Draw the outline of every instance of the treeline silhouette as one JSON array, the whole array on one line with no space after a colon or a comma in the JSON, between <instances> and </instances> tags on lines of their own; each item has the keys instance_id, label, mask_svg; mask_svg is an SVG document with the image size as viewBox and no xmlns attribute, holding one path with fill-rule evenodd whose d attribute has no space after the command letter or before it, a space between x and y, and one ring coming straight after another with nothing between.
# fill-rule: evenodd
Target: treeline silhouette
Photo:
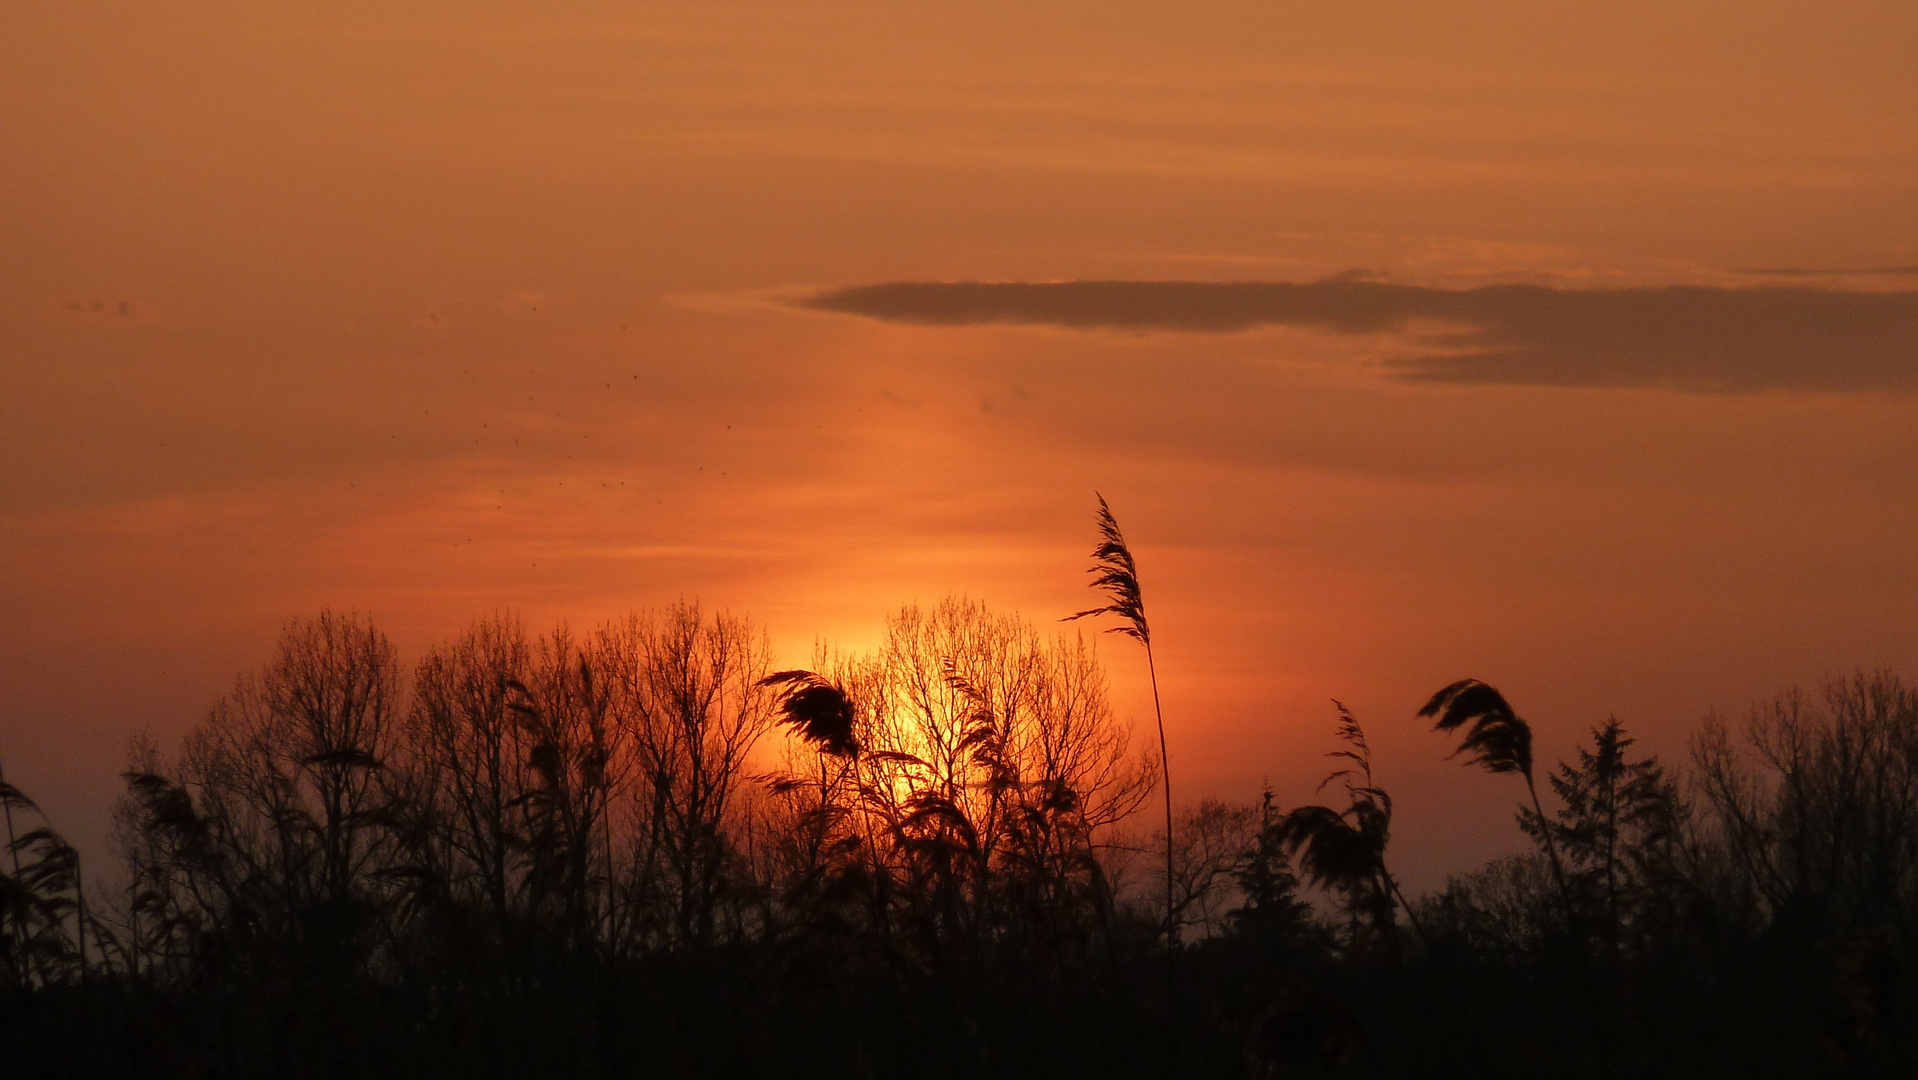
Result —
<instances>
[{"instance_id":1,"label":"treeline silhouette","mask_svg":"<svg viewBox=\"0 0 1918 1080\"><path fill-rule=\"evenodd\" d=\"M0 781L10 847L0 865L0 1051L16 1076L1050 1076L1908 1076L1918 1072L1907 980L1918 921L1918 695L1892 674L1859 674L1700 728L1683 769L1637 753L1625 726L1608 719L1569 759L1535 773L1530 727L1495 688L1469 679L1439 690L1420 713L1467 763L1524 781L1514 833L1530 848L1409 898L1388 867L1393 812L1359 719L1336 705L1327 805L1208 801L1178 809L1170 831L1132 824L1161 778L1162 756L1115 716L1092 648L962 599L897 613L870 655L817 654L805 670L775 670L763 630L684 602L592 630L532 632L510 615L482 619L407 667L370 620L331 612L289 623L264 667L241 678L176 749L135 742L115 820L119 870L84 889L78 858L19 789Z\"/></svg>"}]
</instances>

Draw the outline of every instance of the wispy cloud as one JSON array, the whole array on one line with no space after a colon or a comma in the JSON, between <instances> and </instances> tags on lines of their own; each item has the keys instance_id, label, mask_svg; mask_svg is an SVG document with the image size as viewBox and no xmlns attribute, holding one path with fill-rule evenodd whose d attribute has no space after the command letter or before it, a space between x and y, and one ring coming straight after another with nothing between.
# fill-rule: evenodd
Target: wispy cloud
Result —
<instances>
[{"instance_id":1,"label":"wispy cloud","mask_svg":"<svg viewBox=\"0 0 1918 1080\"><path fill-rule=\"evenodd\" d=\"M1706 391L1793 389L1836 391L1918 390L1918 292L1853 292L1802 287L1730 288L1697 286L1580 290L1521 285L1447 289L1339 278L1307 283L1238 283L1171 281L1077 281L1053 283L895 282L831 290L801 301L809 308L924 325L1031 324L1085 329L1225 333L1278 325L1342 334L1402 334L1423 353L1386 361L1399 379L1450 383L1671 388Z\"/></svg>"},{"instance_id":2,"label":"wispy cloud","mask_svg":"<svg viewBox=\"0 0 1918 1080\"><path fill-rule=\"evenodd\" d=\"M1918 265L1900 265L1896 266L1841 268L1814 268L1768 267L1741 269L1738 273L1755 276L1801 278L1812 278L1903 277L1918 276Z\"/></svg>"}]
</instances>

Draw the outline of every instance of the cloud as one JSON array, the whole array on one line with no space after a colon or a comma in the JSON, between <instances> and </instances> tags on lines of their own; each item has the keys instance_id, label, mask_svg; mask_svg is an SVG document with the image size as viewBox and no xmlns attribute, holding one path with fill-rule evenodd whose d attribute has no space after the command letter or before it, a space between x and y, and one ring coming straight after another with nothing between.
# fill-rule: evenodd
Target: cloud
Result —
<instances>
[{"instance_id":1,"label":"cloud","mask_svg":"<svg viewBox=\"0 0 1918 1080\"><path fill-rule=\"evenodd\" d=\"M1743 269L1737 272L1746 275L1792 278L1803 277L1817 278L1892 277L1918 276L1918 265L1905 265L1859 268L1795 268L1787 267Z\"/></svg>"},{"instance_id":2,"label":"cloud","mask_svg":"<svg viewBox=\"0 0 1918 1080\"><path fill-rule=\"evenodd\" d=\"M1339 278L1307 283L1237 283L1157 281L1083 281L1052 283L884 283L828 291L801 301L808 308L925 325L1028 324L1075 328L1222 333L1279 325L1343 334L1401 334L1422 353L1385 362L1396 378L1447 383L1615 387L1660 387L1705 391L1792 389L1836 391L1918 390L1918 292L1850 292L1799 287L1733 288L1694 286L1581 290L1510 284L1458 290Z\"/></svg>"}]
</instances>

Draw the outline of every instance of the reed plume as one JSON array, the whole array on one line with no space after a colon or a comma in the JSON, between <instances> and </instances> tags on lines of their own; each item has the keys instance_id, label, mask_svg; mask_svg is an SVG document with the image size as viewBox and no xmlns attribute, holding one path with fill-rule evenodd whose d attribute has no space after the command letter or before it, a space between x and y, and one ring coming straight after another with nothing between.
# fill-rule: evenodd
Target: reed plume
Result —
<instances>
[{"instance_id":1,"label":"reed plume","mask_svg":"<svg viewBox=\"0 0 1918 1080\"><path fill-rule=\"evenodd\" d=\"M1360 896L1369 888L1370 900L1364 904L1391 955L1398 955L1393 909L1394 898L1412 914L1383 860L1390 833L1393 800L1372 776L1369 745L1358 720L1341 702L1333 701L1340 717L1338 736L1347 746L1326 755L1351 762L1327 776L1319 789L1342 780L1349 802L1343 812L1323 805L1301 806L1287 813L1271 826L1274 840L1294 855L1301 873L1315 885Z\"/></svg>"},{"instance_id":2,"label":"reed plume","mask_svg":"<svg viewBox=\"0 0 1918 1080\"><path fill-rule=\"evenodd\" d=\"M0 871L0 929L4 929L6 941L0 944L0 974L6 981L0 988L0 999L63 980L76 966L84 983L87 974L86 931L78 851L48 825L39 805L0 775L0 810L4 810L11 873ZM41 826L16 834L15 810L39 817ZM73 916L76 933L71 939L66 933L67 917Z\"/></svg>"},{"instance_id":3,"label":"reed plume","mask_svg":"<svg viewBox=\"0 0 1918 1080\"><path fill-rule=\"evenodd\" d=\"M1435 731L1450 734L1465 728L1465 735L1452 755L1469 754L1467 765L1478 765L1493 773L1520 773L1526 784L1560 893L1569 902L1566 879L1533 779L1532 730L1497 689L1477 679L1461 679L1437 691L1416 716L1435 719Z\"/></svg>"},{"instance_id":4,"label":"reed plume","mask_svg":"<svg viewBox=\"0 0 1918 1080\"><path fill-rule=\"evenodd\" d=\"M1070 621L1109 613L1121 616L1126 622L1106 629L1107 633L1119 633L1134 637L1150 650L1150 633L1138 580L1136 563L1103 496L1095 492L1099 506L1096 518L1102 541L1093 553L1094 564L1088 571L1096 576L1090 587L1106 591L1113 603L1077 612L1061 621Z\"/></svg>"},{"instance_id":5,"label":"reed plume","mask_svg":"<svg viewBox=\"0 0 1918 1080\"><path fill-rule=\"evenodd\" d=\"M801 738L826 754L837 757L850 757L858 754L859 746L854 730L854 709L851 699L843 688L815 672L804 670L789 670L772 673L758 681L760 686L781 688L780 710L782 714L781 722L790 728Z\"/></svg>"}]
</instances>

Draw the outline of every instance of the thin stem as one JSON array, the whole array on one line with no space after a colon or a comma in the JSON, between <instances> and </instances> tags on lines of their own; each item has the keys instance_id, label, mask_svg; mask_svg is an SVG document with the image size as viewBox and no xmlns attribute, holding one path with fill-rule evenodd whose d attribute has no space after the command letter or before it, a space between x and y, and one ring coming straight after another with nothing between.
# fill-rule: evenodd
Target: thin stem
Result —
<instances>
[{"instance_id":1,"label":"thin stem","mask_svg":"<svg viewBox=\"0 0 1918 1080\"><path fill-rule=\"evenodd\" d=\"M1381 868L1381 873L1392 895L1397 898L1398 906L1406 912L1410 924L1429 954L1433 955L1436 962L1436 953L1431 940L1411 905L1404 895L1400 886L1394 877Z\"/></svg>"},{"instance_id":2,"label":"thin stem","mask_svg":"<svg viewBox=\"0 0 1918 1080\"><path fill-rule=\"evenodd\" d=\"M81 979L83 991L89 981L89 961L87 951L87 917L81 860L77 849L74 854L75 875L74 882L76 901L76 932Z\"/></svg>"},{"instance_id":3,"label":"thin stem","mask_svg":"<svg viewBox=\"0 0 1918 1080\"><path fill-rule=\"evenodd\" d=\"M1166 1006L1169 1047L1176 1065L1176 1033L1174 960L1177 942L1174 896L1174 839L1172 801L1170 795L1169 762L1160 696L1156 680L1156 669L1149 639L1143 639L1148 662L1148 671L1153 695L1161 759L1161 778L1165 815L1166 837Z\"/></svg>"},{"instance_id":4,"label":"thin stem","mask_svg":"<svg viewBox=\"0 0 1918 1080\"><path fill-rule=\"evenodd\" d=\"M12 798L8 797L0 797L0 806L4 811L7 833L8 851L11 858L13 876L17 879L20 873L19 853L16 844L16 837L12 813ZM16 956L25 956L25 930L18 919L9 919L8 924L15 940L12 944L12 950ZM0 765L0 788L5 786L4 767ZM26 978L22 967L22 977Z\"/></svg>"},{"instance_id":5,"label":"thin stem","mask_svg":"<svg viewBox=\"0 0 1918 1080\"><path fill-rule=\"evenodd\" d=\"M891 941L889 891L890 877L888 868L882 876L878 852L866 806L871 801L867 796L867 785L858 771L860 751L854 748L848 767L854 771L856 801L855 806L863 828L869 867L872 874L873 897L875 910L879 917L885 940Z\"/></svg>"},{"instance_id":6,"label":"thin stem","mask_svg":"<svg viewBox=\"0 0 1918 1080\"><path fill-rule=\"evenodd\" d=\"M1542 806L1530 770L1526 769L1522 774L1527 785L1540 828L1540 835L1544 842L1562 900L1569 910L1571 900L1567 883L1556 847L1551 837L1551 826L1542 812Z\"/></svg>"},{"instance_id":7,"label":"thin stem","mask_svg":"<svg viewBox=\"0 0 1918 1080\"><path fill-rule=\"evenodd\" d=\"M605 907L604 938L606 951L609 956L616 955L619 946L618 907L614 858L614 845L610 804L602 814L603 831L605 846Z\"/></svg>"},{"instance_id":8,"label":"thin stem","mask_svg":"<svg viewBox=\"0 0 1918 1080\"><path fill-rule=\"evenodd\" d=\"M1173 841L1173 817L1169 781L1169 760L1167 752L1166 738L1151 646L1148 641L1145 646L1148 662L1148 671L1153 695L1161 760L1161 778L1165 815L1167 843L1166 854L1167 908L1167 939L1169 948L1175 943L1176 927L1173 915L1173 884L1174 880Z\"/></svg>"},{"instance_id":9,"label":"thin stem","mask_svg":"<svg viewBox=\"0 0 1918 1080\"><path fill-rule=\"evenodd\" d=\"M15 835L13 819L11 809L12 799L0 799L0 807L4 807L8 839L8 848L12 862L13 873L17 877L20 871L19 857L17 849L14 845ZM5 784L4 768L0 766L0 786Z\"/></svg>"}]
</instances>

